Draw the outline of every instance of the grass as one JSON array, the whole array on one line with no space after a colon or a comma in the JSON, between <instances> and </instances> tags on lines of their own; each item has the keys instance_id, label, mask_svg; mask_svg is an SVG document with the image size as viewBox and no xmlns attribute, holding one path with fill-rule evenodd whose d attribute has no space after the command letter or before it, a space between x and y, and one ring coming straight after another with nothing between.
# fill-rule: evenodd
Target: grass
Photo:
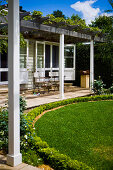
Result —
<instances>
[{"instance_id":1,"label":"grass","mask_svg":"<svg viewBox=\"0 0 113 170\"><path fill-rule=\"evenodd\" d=\"M49 145L51 147L53 147L58 150L62 153L67 155L76 160L81 161L94 168L99 170L103 169L108 170L112 170L113 168L113 101L100 101L96 102L90 102L73 104L47 113L38 120L35 125L37 133L37 135L41 137L42 140L46 141Z\"/></svg>"}]
</instances>

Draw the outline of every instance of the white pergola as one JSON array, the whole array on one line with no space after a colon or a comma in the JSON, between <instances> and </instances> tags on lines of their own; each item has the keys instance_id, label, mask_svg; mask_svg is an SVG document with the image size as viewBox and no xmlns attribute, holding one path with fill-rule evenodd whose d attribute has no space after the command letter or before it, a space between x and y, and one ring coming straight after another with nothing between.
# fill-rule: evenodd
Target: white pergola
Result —
<instances>
[{"instance_id":1,"label":"white pergola","mask_svg":"<svg viewBox=\"0 0 113 170\"><path fill-rule=\"evenodd\" d=\"M9 132L8 151L7 160L7 164L11 166L16 166L22 163L22 156L20 152L20 117L19 98L20 93L19 80L19 66L20 68L19 59L19 37L20 33L19 18L19 0L10 0L8 6L8 78L9 98L9 126L8 124ZM63 99L64 99L64 34L61 34L60 37L60 98ZM93 40L91 40L90 47L90 87L92 90L92 87L94 79L94 44Z\"/></svg>"}]
</instances>

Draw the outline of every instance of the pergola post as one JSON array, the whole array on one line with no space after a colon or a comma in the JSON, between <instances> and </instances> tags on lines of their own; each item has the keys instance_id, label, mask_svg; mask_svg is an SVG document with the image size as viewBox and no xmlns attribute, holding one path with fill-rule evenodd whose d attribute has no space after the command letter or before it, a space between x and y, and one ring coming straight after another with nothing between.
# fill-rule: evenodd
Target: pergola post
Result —
<instances>
[{"instance_id":1,"label":"pergola post","mask_svg":"<svg viewBox=\"0 0 113 170\"><path fill-rule=\"evenodd\" d=\"M60 98L63 99L64 99L64 34L61 34L60 37L60 57L59 62L60 60L59 67L59 74L60 78L59 76L60 80Z\"/></svg>"},{"instance_id":2,"label":"pergola post","mask_svg":"<svg viewBox=\"0 0 113 170\"><path fill-rule=\"evenodd\" d=\"M8 4L8 80L9 98L9 115L8 124L9 134L8 143L8 147L7 164L11 166L15 166L20 164L22 161L22 156L20 153L20 117L19 98L20 91L19 83L20 85L19 70L20 66L19 61L19 37L20 33L19 29L19 0L10 0Z\"/></svg>"},{"instance_id":3,"label":"pergola post","mask_svg":"<svg viewBox=\"0 0 113 170\"><path fill-rule=\"evenodd\" d=\"M92 92L94 80L94 42L92 39L90 42L90 89Z\"/></svg>"}]
</instances>

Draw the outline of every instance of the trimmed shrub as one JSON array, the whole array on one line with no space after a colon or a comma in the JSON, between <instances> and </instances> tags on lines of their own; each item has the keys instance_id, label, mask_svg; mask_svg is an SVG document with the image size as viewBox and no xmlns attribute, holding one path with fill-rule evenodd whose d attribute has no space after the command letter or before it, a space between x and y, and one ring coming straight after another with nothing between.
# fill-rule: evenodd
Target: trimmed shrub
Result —
<instances>
[{"instance_id":1,"label":"trimmed shrub","mask_svg":"<svg viewBox=\"0 0 113 170\"><path fill-rule=\"evenodd\" d=\"M48 110L59 107L60 106L62 106L74 103L81 102L96 101L104 100L108 100L112 99L111 100L113 99L113 95L97 95L95 96L85 97L81 97L69 99L64 100L60 101L47 104L42 105L32 110L28 113L27 118L28 119L32 121L36 118L34 117L36 117L42 113L43 111Z\"/></svg>"},{"instance_id":2,"label":"trimmed shrub","mask_svg":"<svg viewBox=\"0 0 113 170\"><path fill-rule=\"evenodd\" d=\"M43 164L43 159L41 158L40 157L35 150L29 149L25 152L26 151L22 151L22 161L25 163L29 164L33 166L37 166L38 165Z\"/></svg>"},{"instance_id":3,"label":"trimmed shrub","mask_svg":"<svg viewBox=\"0 0 113 170\"><path fill-rule=\"evenodd\" d=\"M70 170L75 170L82 169L82 170L84 169L91 170L92 168L83 163L76 160L73 160L69 157L63 154L61 154L53 148L43 148L45 149L41 149L39 150L39 154L43 159L45 163L50 165L50 166L56 170L63 170L61 169Z\"/></svg>"}]
</instances>

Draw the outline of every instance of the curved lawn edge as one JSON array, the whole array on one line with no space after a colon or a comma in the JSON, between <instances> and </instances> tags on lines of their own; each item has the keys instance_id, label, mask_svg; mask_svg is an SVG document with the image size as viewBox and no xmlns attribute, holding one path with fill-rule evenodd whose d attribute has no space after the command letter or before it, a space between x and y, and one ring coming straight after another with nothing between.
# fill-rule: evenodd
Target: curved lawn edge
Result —
<instances>
[{"instance_id":1,"label":"curved lawn edge","mask_svg":"<svg viewBox=\"0 0 113 170\"><path fill-rule=\"evenodd\" d=\"M53 102L48 104L44 104L37 107L33 109L29 112L28 111L27 118L28 119L33 122L37 116L38 116L44 112L52 111L50 110L53 109L63 106L64 106L75 103L82 102L98 101L111 100L113 100L113 95L95 95L97 96L85 97L80 97L68 99L62 100L57 102Z\"/></svg>"},{"instance_id":2,"label":"curved lawn edge","mask_svg":"<svg viewBox=\"0 0 113 170\"><path fill-rule=\"evenodd\" d=\"M33 137L32 141L30 141L36 150L37 152L43 159L45 163L50 165L53 168L57 170L64 169L71 169L75 170L82 169L93 169L85 164L76 160L73 160L69 157L63 154L59 154L61 153L53 148L50 148L48 144L40 139L41 138L36 136L34 128L33 123L36 117L43 113L44 111L48 111L47 112L52 109L71 104L81 102L96 101L109 100L113 100L113 95L98 95L100 96L83 97L73 98L51 103L42 105L36 108L29 112L26 116L28 122L30 122L29 129L31 132L32 130Z\"/></svg>"}]
</instances>

